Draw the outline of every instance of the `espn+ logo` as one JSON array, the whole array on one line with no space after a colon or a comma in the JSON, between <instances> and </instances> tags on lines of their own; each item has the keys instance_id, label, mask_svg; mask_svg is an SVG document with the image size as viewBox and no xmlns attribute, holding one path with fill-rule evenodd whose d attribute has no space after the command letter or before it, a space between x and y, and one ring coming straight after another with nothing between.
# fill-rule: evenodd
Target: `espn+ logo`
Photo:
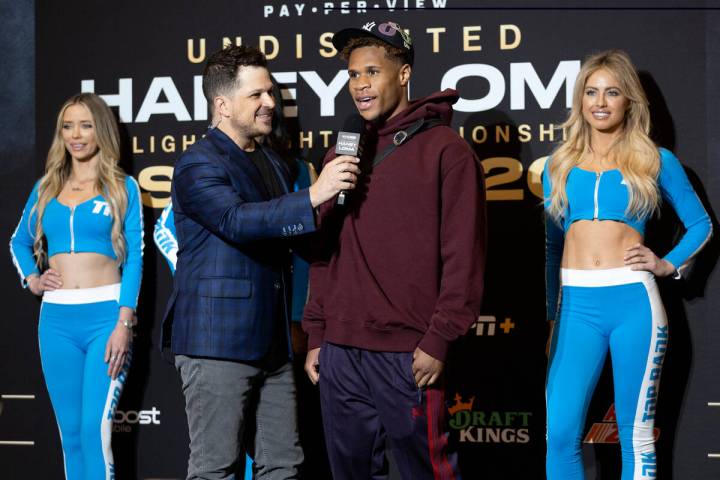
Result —
<instances>
[{"instance_id":1,"label":"espn+ logo","mask_svg":"<svg viewBox=\"0 0 720 480\"><path fill-rule=\"evenodd\" d=\"M516 325L510 317L505 317L502 321L498 321L497 317L493 315L480 315L470 328L470 332L474 333L475 336L496 336L497 333L501 333L506 335L512 332Z\"/></svg>"}]
</instances>

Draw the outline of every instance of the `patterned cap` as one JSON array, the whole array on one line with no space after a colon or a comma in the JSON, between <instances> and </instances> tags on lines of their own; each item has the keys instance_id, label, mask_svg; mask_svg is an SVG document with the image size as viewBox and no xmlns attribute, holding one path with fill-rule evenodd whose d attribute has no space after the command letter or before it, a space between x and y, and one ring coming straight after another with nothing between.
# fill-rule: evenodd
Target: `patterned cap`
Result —
<instances>
[{"instance_id":1,"label":"patterned cap","mask_svg":"<svg viewBox=\"0 0 720 480\"><path fill-rule=\"evenodd\" d=\"M400 25L394 22L385 22L378 24L373 21L365 23L361 28L346 28L334 34L332 41L333 45L338 51L342 51L347 44L354 38L366 37L375 38L401 50L408 52L409 63L412 65L414 57L414 52L411 35L401 28Z\"/></svg>"}]
</instances>

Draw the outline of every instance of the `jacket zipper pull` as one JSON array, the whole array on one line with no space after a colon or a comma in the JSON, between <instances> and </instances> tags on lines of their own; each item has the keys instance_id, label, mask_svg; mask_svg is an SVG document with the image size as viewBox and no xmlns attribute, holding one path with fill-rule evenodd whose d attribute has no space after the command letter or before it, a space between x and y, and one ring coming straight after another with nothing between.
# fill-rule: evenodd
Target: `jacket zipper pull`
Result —
<instances>
[{"instance_id":1,"label":"jacket zipper pull","mask_svg":"<svg viewBox=\"0 0 720 480\"><path fill-rule=\"evenodd\" d=\"M74 238L74 212L75 208L74 206L70 208L71 212L70 213L69 225L70 229L70 252L74 254L74 247L75 243Z\"/></svg>"},{"instance_id":2,"label":"jacket zipper pull","mask_svg":"<svg viewBox=\"0 0 720 480\"><path fill-rule=\"evenodd\" d=\"M597 220L599 216L599 204L598 199L599 185L601 177L603 172L595 172L596 174L596 179L594 193L594 215L593 220Z\"/></svg>"}]
</instances>

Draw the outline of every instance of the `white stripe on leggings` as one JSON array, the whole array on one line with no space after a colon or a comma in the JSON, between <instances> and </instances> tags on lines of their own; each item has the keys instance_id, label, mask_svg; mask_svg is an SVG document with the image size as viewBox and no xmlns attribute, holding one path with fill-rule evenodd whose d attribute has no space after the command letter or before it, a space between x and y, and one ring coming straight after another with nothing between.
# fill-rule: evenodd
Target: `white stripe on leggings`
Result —
<instances>
[{"instance_id":1,"label":"white stripe on leggings","mask_svg":"<svg viewBox=\"0 0 720 480\"><path fill-rule=\"evenodd\" d=\"M649 281L643 282L650 302L652 331L645 370L636 408L635 419L633 423L632 439L635 465L633 479L656 478L657 474L657 461L654 446L654 412L652 418L644 419L646 403L650 394L655 393L652 397L656 401L660 378L661 366L667 346L667 338L659 338L659 333L666 337L667 333L667 317L654 278ZM653 374L653 368L658 368L657 373ZM644 456L648 457L643 465Z\"/></svg>"},{"instance_id":2,"label":"white stripe on leggings","mask_svg":"<svg viewBox=\"0 0 720 480\"><path fill-rule=\"evenodd\" d=\"M111 380L108 390L105 404L100 422L100 431L103 455L107 480L115 478L114 463L111 441L113 426L114 413L117 407L129 369L132 355L129 350L124 364L116 379Z\"/></svg>"}]
</instances>

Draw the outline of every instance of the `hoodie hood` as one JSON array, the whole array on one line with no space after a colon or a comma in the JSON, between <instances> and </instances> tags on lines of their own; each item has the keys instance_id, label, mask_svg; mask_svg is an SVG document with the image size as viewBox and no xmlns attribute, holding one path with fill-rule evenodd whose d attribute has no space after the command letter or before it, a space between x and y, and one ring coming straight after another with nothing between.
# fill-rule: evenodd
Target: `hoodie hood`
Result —
<instances>
[{"instance_id":1,"label":"hoodie hood","mask_svg":"<svg viewBox=\"0 0 720 480\"><path fill-rule=\"evenodd\" d=\"M382 126L377 131L378 136L381 137L396 133L397 131L405 129L420 119L439 119L443 125L449 125L451 121L453 112L452 106L459 99L459 95L457 91L453 89L446 89L442 91L434 93L426 97L410 102L408 107L397 115L389 120Z\"/></svg>"}]
</instances>

